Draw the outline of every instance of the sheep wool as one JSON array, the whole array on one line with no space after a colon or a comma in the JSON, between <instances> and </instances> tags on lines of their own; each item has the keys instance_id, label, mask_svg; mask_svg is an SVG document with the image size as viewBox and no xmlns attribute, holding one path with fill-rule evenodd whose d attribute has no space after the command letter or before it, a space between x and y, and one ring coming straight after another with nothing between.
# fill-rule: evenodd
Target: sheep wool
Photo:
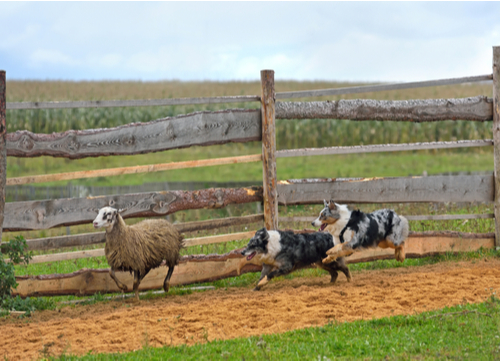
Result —
<instances>
[{"instance_id":1,"label":"sheep wool","mask_svg":"<svg viewBox=\"0 0 500 361\"><path fill-rule=\"evenodd\" d=\"M172 267L178 264L179 252L183 247L183 238L174 226L167 221L162 219L155 219L145 220L132 226L127 226L122 217L118 214L117 219L111 230L106 232L106 236L105 255L111 268L122 271L138 271L142 274L146 273L151 269L158 267L166 259L166 267Z\"/></svg>"}]
</instances>

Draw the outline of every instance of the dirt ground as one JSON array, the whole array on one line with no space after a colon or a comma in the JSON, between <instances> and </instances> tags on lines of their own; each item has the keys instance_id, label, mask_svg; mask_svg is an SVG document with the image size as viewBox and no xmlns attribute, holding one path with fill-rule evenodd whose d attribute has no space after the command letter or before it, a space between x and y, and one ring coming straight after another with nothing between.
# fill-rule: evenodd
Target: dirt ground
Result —
<instances>
[{"instance_id":1,"label":"dirt ground","mask_svg":"<svg viewBox=\"0 0 500 361\"><path fill-rule=\"evenodd\" d=\"M0 357L11 359L35 359L47 354L58 355L63 352L80 355L92 351L96 353L124 352L140 349L146 344L155 347L166 345L192 344L217 339L224 339L282 332L290 330L326 324L331 320L346 321L379 318L393 315L412 314L464 303L478 303L488 298L493 291L500 288L500 260L490 259L469 262L443 263L429 266L358 272L353 272L353 282L348 283L342 274L335 285L328 284L329 276L288 280L273 280L258 293L246 288L207 291L189 295L173 296L152 300L143 300L136 304L128 302L111 302L86 306L65 307L58 311L42 311L27 319L6 318L0 320Z\"/></svg>"}]
</instances>

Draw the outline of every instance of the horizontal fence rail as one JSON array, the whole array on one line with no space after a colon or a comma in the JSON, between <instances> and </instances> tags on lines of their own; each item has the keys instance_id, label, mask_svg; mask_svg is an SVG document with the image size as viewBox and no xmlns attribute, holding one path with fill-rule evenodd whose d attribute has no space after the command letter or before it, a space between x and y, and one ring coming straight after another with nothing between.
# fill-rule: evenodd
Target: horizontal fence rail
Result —
<instances>
[{"instance_id":1,"label":"horizontal fence rail","mask_svg":"<svg viewBox=\"0 0 500 361\"><path fill-rule=\"evenodd\" d=\"M33 251L44 251L70 247L76 247L103 244L105 241L105 232L90 233L74 235L50 237L35 239L30 239L26 240L28 250ZM203 230L211 230L226 227L251 224L263 222L264 218L263 214L252 215L239 217L232 217L202 221L190 222L174 224L174 226L181 233L198 231Z\"/></svg>"},{"instance_id":2,"label":"horizontal fence rail","mask_svg":"<svg viewBox=\"0 0 500 361\"><path fill-rule=\"evenodd\" d=\"M458 78L451 78L438 80L415 82L390 84L382 85L374 85L328 89L285 92L280 92L276 93L276 99L302 98L307 97L314 97L334 95L341 95L359 93L373 92L408 89L436 86L450 85L475 82L490 81L494 79L492 74Z\"/></svg>"},{"instance_id":3,"label":"horizontal fence rail","mask_svg":"<svg viewBox=\"0 0 500 361\"><path fill-rule=\"evenodd\" d=\"M134 100L114 100L92 101L61 101L39 102L11 102L7 103L7 110L36 109L60 109L83 108L101 108L124 107L162 106L190 105L207 104L235 103L248 102L260 102L260 96L254 95L249 95L245 96L232 96L212 97L190 98L181 98Z\"/></svg>"},{"instance_id":4,"label":"horizontal fence rail","mask_svg":"<svg viewBox=\"0 0 500 361\"><path fill-rule=\"evenodd\" d=\"M63 186L46 186L20 185L8 186L6 190L6 198L7 202L42 200L61 198L82 198L90 196L107 196L111 195L140 193L177 190L191 191L212 188L236 188L249 187L259 185L259 181L235 181L231 182L201 181L195 181L191 182L169 182L145 183L138 185L92 186L94 185L77 185L69 183Z\"/></svg>"},{"instance_id":5,"label":"horizontal fence rail","mask_svg":"<svg viewBox=\"0 0 500 361\"><path fill-rule=\"evenodd\" d=\"M178 169L212 166L256 162L262 161L262 154L251 155L232 157L167 163L128 167L61 173L19 177L7 178L7 185L10 186L78 179L94 178L98 177L157 172L162 171ZM280 150L276 151L276 158L344 154L351 154L385 152L460 148L493 146L493 140L489 139L483 140L468 140L437 142L407 143L389 144L354 146L350 146Z\"/></svg>"},{"instance_id":6,"label":"horizontal fence rail","mask_svg":"<svg viewBox=\"0 0 500 361\"><path fill-rule=\"evenodd\" d=\"M35 134L28 131L19 131L7 134L7 156L24 157L49 156L76 159L99 156L140 154L203 145L225 144L232 142L245 142L261 140L261 133L260 110L225 110L214 112L200 112L169 118L160 119L146 123L134 123L114 128L76 131L72 130L63 133L43 134Z\"/></svg>"},{"instance_id":7,"label":"horizontal fence rail","mask_svg":"<svg viewBox=\"0 0 500 361\"><path fill-rule=\"evenodd\" d=\"M3 225L3 231L46 229L61 226L68 226L93 222L99 209L105 206L128 209L123 214L124 218L159 216L164 216L181 210L211 208L221 208L231 204L261 202L263 198L263 192L262 187L251 187L247 188L215 188L196 191L167 191L107 196L37 201L15 202L5 203L5 217Z\"/></svg>"},{"instance_id":8,"label":"horizontal fence rail","mask_svg":"<svg viewBox=\"0 0 500 361\"><path fill-rule=\"evenodd\" d=\"M228 103L255 102L260 102L260 96L256 95L249 95L245 96L234 96L191 98L161 99L137 100L86 101L33 102L6 102L6 110L37 109L89 108L122 107L160 106L179 105L211 104ZM428 81L403 83L376 85L361 86L329 89L286 92L276 92L276 99L281 99L307 97L314 97L332 95L341 95L359 93L406 89L476 82L491 81L493 78L492 74L478 76L457 78Z\"/></svg>"},{"instance_id":9,"label":"horizontal fence rail","mask_svg":"<svg viewBox=\"0 0 500 361\"><path fill-rule=\"evenodd\" d=\"M98 249L69 252L33 256L29 263L34 264L48 262L55 262L67 260L72 260L85 258L100 257L105 255L103 247ZM211 236L187 239L183 240L186 247L211 244L224 243L251 238L255 233L255 231L250 231L246 232L242 232L223 235ZM6 261L10 261L8 258Z\"/></svg>"},{"instance_id":10,"label":"horizontal fence rail","mask_svg":"<svg viewBox=\"0 0 500 361\"><path fill-rule=\"evenodd\" d=\"M429 202L492 202L494 198L494 182L493 175L467 175L463 176L438 176L416 177L386 178L330 179L296 180L282 181L278 182L278 202L285 205L322 203L326 199L333 199L339 203L406 203Z\"/></svg>"},{"instance_id":11,"label":"horizontal fence rail","mask_svg":"<svg viewBox=\"0 0 500 361\"><path fill-rule=\"evenodd\" d=\"M359 120L396 121L427 122L433 121L454 120L488 121L493 119L493 100L482 95L468 98L389 101L366 99L343 100L318 102L276 102L276 119L342 119Z\"/></svg>"},{"instance_id":12,"label":"horizontal fence rail","mask_svg":"<svg viewBox=\"0 0 500 361\"><path fill-rule=\"evenodd\" d=\"M283 150L276 151L276 157L280 158L306 156L345 154L371 153L382 152L405 151L439 149L444 149L461 148L476 147L493 146L493 140L489 139L483 140L465 140L455 141L433 142L411 143L384 144L376 145L350 146L315 148L310 148Z\"/></svg>"},{"instance_id":13,"label":"horizontal fence rail","mask_svg":"<svg viewBox=\"0 0 500 361\"><path fill-rule=\"evenodd\" d=\"M74 159L102 156L142 154L199 145L203 146L233 142L245 142L261 140L261 111L248 109L246 110L228 110L213 112L200 112L169 118L160 119L146 123L134 123L110 129L99 129L48 134L36 134L25 130L7 134L7 156L21 157L52 156ZM276 118L322 118L364 120L410 121L415 122L446 120L463 120L484 121L491 120L493 112L491 99L481 96L472 98L404 101L344 100L336 102L328 102L276 103ZM25 183L8 183L12 184L27 184Z\"/></svg>"},{"instance_id":14,"label":"horizontal fence rail","mask_svg":"<svg viewBox=\"0 0 500 361\"><path fill-rule=\"evenodd\" d=\"M21 297L67 295L88 295L99 293L120 292L115 283L110 277L108 269L83 269L70 274L59 274L35 276L19 276L15 278L19 285L13 295L19 294ZM181 257L179 264L174 270L171 280L171 285L183 285L214 281L250 272L260 272L262 267L252 264L246 264L240 269L242 259L241 250L234 250L228 253L219 255L194 255ZM406 248L406 258L418 258L453 252L468 252L494 248L494 234L472 234L453 232L424 232L422 233L410 233ZM361 251L345 259L347 264L394 258L394 250L377 248ZM167 267L159 267L150 271L141 283L139 289L142 291L161 288L167 272ZM128 285L132 285L133 276L126 272L117 272L117 277Z\"/></svg>"},{"instance_id":15,"label":"horizontal fence rail","mask_svg":"<svg viewBox=\"0 0 500 361\"><path fill-rule=\"evenodd\" d=\"M149 173L169 170L201 167L221 165L236 164L252 162L257 162L262 160L262 154L212 159L177 162L127 167L102 169L96 170L82 171L52 174L7 178L7 186L58 181L91 178L113 176L129 174Z\"/></svg>"},{"instance_id":16,"label":"horizontal fence rail","mask_svg":"<svg viewBox=\"0 0 500 361\"><path fill-rule=\"evenodd\" d=\"M261 202L263 198L263 187L230 189L223 188L194 191L169 191L94 197L6 203L3 231L43 229L55 227L89 223L94 219L98 209L107 205L119 208L127 208L124 218L167 215L181 210L207 208L217 208L240 203ZM492 202L494 198L493 175L463 175L461 176L441 176L386 178L330 179L296 180L281 181L277 183L278 203L284 205L322 203L324 199L334 199L338 202L349 203L401 203L424 202Z\"/></svg>"},{"instance_id":17,"label":"horizontal fence rail","mask_svg":"<svg viewBox=\"0 0 500 361\"><path fill-rule=\"evenodd\" d=\"M494 214L467 214L445 215L403 215L407 220L414 221L434 220L445 221L449 220L482 219L490 219L494 218ZM298 216L294 217L280 217L279 221L284 223L289 222L310 222L314 221L317 217Z\"/></svg>"}]
</instances>

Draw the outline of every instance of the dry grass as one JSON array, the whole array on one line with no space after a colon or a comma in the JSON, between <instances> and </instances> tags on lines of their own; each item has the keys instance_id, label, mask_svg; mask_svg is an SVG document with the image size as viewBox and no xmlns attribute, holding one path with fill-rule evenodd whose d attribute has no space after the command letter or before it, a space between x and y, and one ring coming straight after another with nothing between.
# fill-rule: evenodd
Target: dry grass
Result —
<instances>
[{"instance_id":1,"label":"dry grass","mask_svg":"<svg viewBox=\"0 0 500 361\"><path fill-rule=\"evenodd\" d=\"M260 82L191 82L169 81L159 82L103 81L97 82L83 81L79 82L65 81L7 81L7 102L32 101L96 100L149 99L166 98L201 97L237 95L260 95ZM457 98L481 95L492 96L492 86L490 82L468 84L392 91L345 95L336 97L320 97L326 99L354 99L358 98L371 99L387 99L396 100L434 98ZM319 81L300 82L296 81L276 81L276 92L346 87L366 84L359 83L346 83Z\"/></svg>"}]
</instances>

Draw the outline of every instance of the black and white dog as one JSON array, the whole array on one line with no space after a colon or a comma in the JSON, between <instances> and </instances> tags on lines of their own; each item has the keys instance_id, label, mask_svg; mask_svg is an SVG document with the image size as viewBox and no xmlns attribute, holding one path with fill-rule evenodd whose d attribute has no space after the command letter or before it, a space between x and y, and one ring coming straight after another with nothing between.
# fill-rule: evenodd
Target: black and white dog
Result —
<instances>
[{"instance_id":1,"label":"black and white dog","mask_svg":"<svg viewBox=\"0 0 500 361\"><path fill-rule=\"evenodd\" d=\"M409 232L409 227L407 219L398 215L392 209L381 209L368 214L357 210L351 212L348 222L339 234L339 239L340 243L326 252L328 256L322 262L327 264L339 258L348 256L355 252L365 248L373 248L377 247L384 248L391 248L395 249L395 256L398 261L403 262L405 257L404 243L408 236Z\"/></svg>"},{"instance_id":2,"label":"black and white dog","mask_svg":"<svg viewBox=\"0 0 500 361\"><path fill-rule=\"evenodd\" d=\"M258 290L270 280L275 277L289 274L295 270L315 264L319 267L329 272L331 276L331 282L334 283L338 276L338 271L344 272L349 282L351 278L350 272L343 259L339 259L331 263L324 264L320 261L327 256L326 251L330 249L334 246L332 235L324 232L320 232L297 234L290 231L267 231L266 228L262 228L251 238L247 246L240 254L246 256L246 262L256 263L255 260L263 266L260 279L254 290Z\"/></svg>"}]
</instances>

